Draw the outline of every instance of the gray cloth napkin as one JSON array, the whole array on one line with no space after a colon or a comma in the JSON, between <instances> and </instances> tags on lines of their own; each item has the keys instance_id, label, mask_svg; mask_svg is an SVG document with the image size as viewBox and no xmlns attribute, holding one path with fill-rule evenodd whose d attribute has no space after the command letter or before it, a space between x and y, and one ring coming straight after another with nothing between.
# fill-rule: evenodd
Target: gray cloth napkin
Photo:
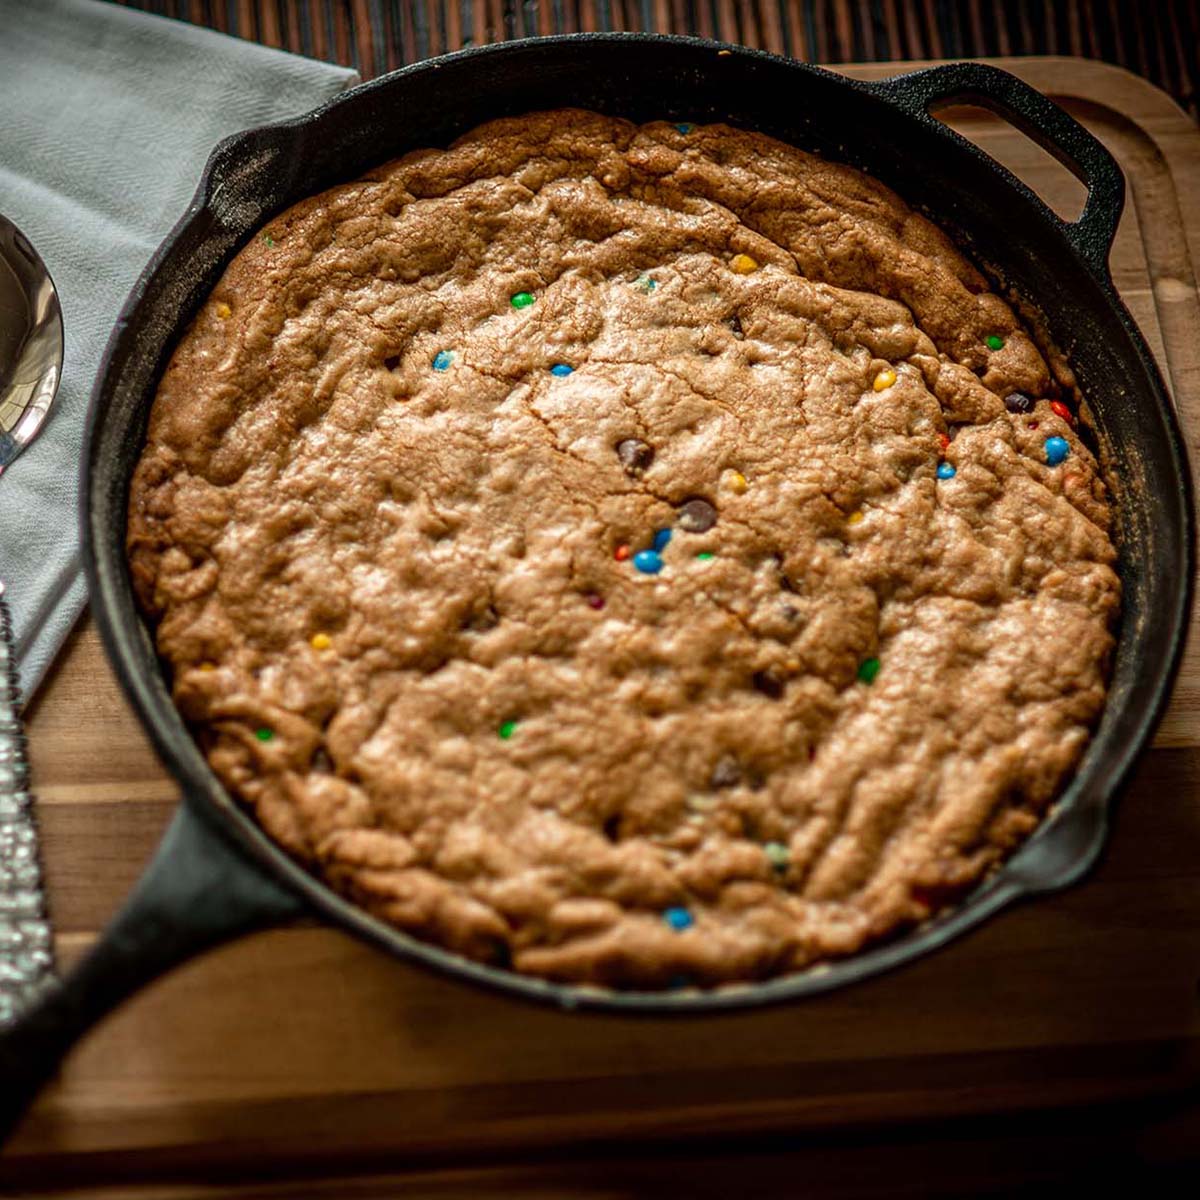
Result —
<instances>
[{"instance_id":1,"label":"gray cloth napkin","mask_svg":"<svg viewBox=\"0 0 1200 1200\"><path fill-rule=\"evenodd\" d=\"M86 406L101 355L121 305L153 251L188 205L209 152L220 139L238 130L291 117L320 105L358 80L354 72L95 0L0 0L0 211L22 228L46 262L60 293L65 323L65 362L58 402L40 438L0 479L0 571L14 617L17 662L23 693L30 696L86 602L77 531L77 471Z\"/></svg>"}]
</instances>

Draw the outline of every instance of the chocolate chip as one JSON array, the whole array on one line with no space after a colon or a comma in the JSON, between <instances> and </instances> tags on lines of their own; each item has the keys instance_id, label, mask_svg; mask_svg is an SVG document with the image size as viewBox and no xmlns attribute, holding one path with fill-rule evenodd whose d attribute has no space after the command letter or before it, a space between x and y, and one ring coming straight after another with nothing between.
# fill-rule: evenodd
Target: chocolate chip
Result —
<instances>
[{"instance_id":1,"label":"chocolate chip","mask_svg":"<svg viewBox=\"0 0 1200 1200\"><path fill-rule=\"evenodd\" d=\"M791 593L795 593L799 590L792 579L784 572L782 555L777 554L773 554L770 560L774 563L778 576L779 586L785 591Z\"/></svg>"},{"instance_id":2,"label":"chocolate chip","mask_svg":"<svg viewBox=\"0 0 1200 1200\"><path fill-rule=\"evenodd\" d=\"M781 607L782 614L787 621L797 621L800 617L800 611L792 605L784 603Z\"/></svg>"},{"instance_id":3,"label":"chocolate chip","mask_svg":"<svg viewBox=\"0 0 1200 1200\"><path fill-rule=\"evenodd\" d=\"M617 444L616 451L619 459L627 473L636 474L646 469L654 459L654 449L639 439L631 438L623 440Z\"/></svg>"},{"instance_id":4,"label":"chocolate chip","mask_svg":"<svg viewBox=\"0 0 1200 1200\"><path fill-rule=\"evenodd\" d=\"M736 759L731 756L724 756L716 765L710 778L710 786L714 789L728 788L736 786L741 781L741 769Z\"/></svg>"},{"instance_id":5,"label":"chocolate chip","mask_svg":"<svg viewBox=\"0 0 1200 1200\"><path fill-rule=\"evenodd\" d=\"M755 672L751 681L756 690L770 698L776 700L780 699L784 694L785 684L784 680L771 670Z\"/></svg>"},{"instance_id":6,"label":"chocolate chip","mask_svg":"<svg viewBox=\"0 0 1200 1200\"><path fill-rule=\"evenodd\" d=\"M401 356L398 354L385 358L384 363L385 368L389 370L393 370L397 369L401 361Z\"/></svg>"},{"instance_id":7,"label":"chocolate chip","mask_svg":"<svg viewBox=\"0 0 1200 1200\"><path fill-rule=\"evenodd\" d=\"M621 817L619 814L612 814L606 818L603 824L603 831L606 838L611 842L616 842L620 841Z\"/></svg>"},{"instance_id":8,"label":"chocolate chip","mask_svg":"<svg viewBox=\"0 0 1200 1200\"><path fill-rule=\"evenodd\" d=\"M313 755L312 766L313 770L323 773L331 773L333 768L332 760L324 749L318 748Z\"/></svg>"},{"instance_id":9,"label":"chocolate chip","mask_svg":"<svg viewBox=\"0 0 1200 1200\"><path fill-rule=\"evenodd\" d=\"M1035 407L1035 401L1022 393L1014 392L1004 399L1006 407L1009 412L1022 414L1032 412Z\"/></svg>"},{"instance_id":10,"label":"chocolate chip","mask_svg":"<svg viewBox=\"0 0 1200 1200\"><path fill-rule=\"evenodd\" d=\"M693 533L702 533L712 528L717 520L717 512L714 506L706 500L699 498L693 498L684 503L679 511L678 524L681 529Z\"/></svg>"}]
</instances>

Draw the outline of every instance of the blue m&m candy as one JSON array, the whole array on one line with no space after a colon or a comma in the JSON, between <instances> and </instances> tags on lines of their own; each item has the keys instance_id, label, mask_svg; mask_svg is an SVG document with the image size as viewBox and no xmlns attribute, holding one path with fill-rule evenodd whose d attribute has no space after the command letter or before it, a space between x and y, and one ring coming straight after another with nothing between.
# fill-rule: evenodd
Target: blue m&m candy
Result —
<instances>
[{"instance_id":1,"label":"blue m&m candy","mask_svg":"<svg viewBox=\"0 0 1200 1200\"><path fill-rule=\"evenodd\" d=\"M557 377L566 377L573 373L574 368L567 364L563 363L556 363L550 369L551 374Z\"/></svg>"},{"instance_id":2,"label":"blue m&m candy","mask_svg":"<svg viewBox=\"0 0 1200 1200\"><path fill-rule=\"evenodd\" d=\"M662 917L670 927L677 931L685 930L694 924L694 918L686 907L673 907L665 910Z\"/></svg>"},{"instance_id":3,"label":"blue m&m candy","mask_svg":"<svg viewBox=\"0 0 1200 1200\"><path fill-rule=\"evenodd\" d=\"M433 370L443 371L447 370L453 361L453 353L448 350L440 350L435 356L432 361Z\"/></svg>"},{"instance_id":4,"label":"blue m&m candy","mask_svg":"<svg viewBox=\"0 0 1200 1200\"><path fill-rule=\"evenodd\" d=\"M664 549L671 539L672 533L670 529L664 528L656 531L654 535L652 544L654 550L660 553Z\"/></svg>"},{"instance_id":5,"label":"blue m&m candy","mask_svg":"<svg viewBox=\"0 0 1200 1200\"><path fill-rule=\"evenodd\" d=\"M938 465L936 473L939 480L948 480L952 478L956 475L956 468L951 464L947 462L942 462Z\"/></svg>"},{"instance_id":6,"label":"blue m&m candy","mask_svg":"<svg viewBox=\"0 0 1200 1200\"><path fill-rule=\"evenodd\" d=\"M663 560L657 550L643 550L633 555L633 563L636 569L643 573L650 574L657 574L663 569Z\"/></svg>"},{"instance_id":7,"label":"blue m&m candy","mask_svg":"<svg viewBox=\"0 0 1200 1200\"><path fill-rule=\"evenodd\" d=\"M1047 465L1056 466L1060 464L1067 458L1070 449L1069 444L1063 437L1053 436L1045 440L1044 447Z\"/></svg>"}]
</instances>

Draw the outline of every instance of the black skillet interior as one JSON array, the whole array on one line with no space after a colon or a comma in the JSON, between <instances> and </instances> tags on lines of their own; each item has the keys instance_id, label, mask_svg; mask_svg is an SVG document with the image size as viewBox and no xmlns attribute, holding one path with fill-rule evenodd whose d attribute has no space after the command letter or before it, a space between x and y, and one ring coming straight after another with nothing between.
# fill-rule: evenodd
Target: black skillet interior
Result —
<instances>
[{"instance_id":1,"label":"black skillet interior","mask_svg":"<svg viewBox=\"0 0 1200 1200\"><path fill-rule=\"evenodd\" d=\"M85 542L93 608L115 669L187 799L158 862L122 920L128 985L213 940L292 913L298 894L339 924L397 953L467 978L562 1006L645 1012L711 1011L795 998L859 980L927 952L1016 898L1071 883L1093 863L1104 839L1107 803L1148 738L1165 702L1180 653L1190 598L1192 535L1189 483L1179 434L1154 363L1108 280L1106 260L1123 200L1123 179L1108 153L1060 110L1014 77L981 64L957 64L870 86L756 52L686 39L591 34L482 48L411 67L356 90L306 118L232 137L215 150L193 206L146 269L114 331L92 402L83 484ZM984 263L1003 264L1004 281L1044 312L1051 335L1068 354L1090 400L1120 500L1125 615L1104 722L1053 819L996 875L947 917L847 961L765 983L704 991L617 993L551 984L463 960L390 929L331 893L278 850L214 780L173 706L151 640L133 601L123 551L127 490L158 376L178 337L230 258L264 221L291 203L416 147L444 145L477 123L503 114L576 105L638 120L728 121L861 167L935 218ZM1061 158L1090 188L1081 222L1067 226L1001 167L931 117L927 109L956 98L993 107ZM90 985L104 995L102 953ZM215 871L224 879L219 896L207 882Z\"/></svg>"}]
</instances>

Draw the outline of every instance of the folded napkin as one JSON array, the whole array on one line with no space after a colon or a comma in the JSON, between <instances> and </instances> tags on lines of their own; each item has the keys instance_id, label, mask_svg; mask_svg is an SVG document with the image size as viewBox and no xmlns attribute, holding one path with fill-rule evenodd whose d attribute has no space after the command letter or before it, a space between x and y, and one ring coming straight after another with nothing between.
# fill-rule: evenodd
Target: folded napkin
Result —
<instances>
[{"instance_id":1,"label":"folded napkin","mask_svg":"<svg viewBox=\"0 0 1200 1200\"><path fill-rule=\"evenodd\" d=\"M40 438L0 477L0 570L14 618L17 664L23 693L30 696L86 602L77 531L77 470L87 403L102 352L122 303L157 245L187 208L210 150L221 138L242 129L291 117L318 106L358 80L353 71L297 57L170 20L92 0L0 0L0 211L21 228L45 260L60 293L65 325L65 361L58 401Z\"/></svg>"}]
</instances>

